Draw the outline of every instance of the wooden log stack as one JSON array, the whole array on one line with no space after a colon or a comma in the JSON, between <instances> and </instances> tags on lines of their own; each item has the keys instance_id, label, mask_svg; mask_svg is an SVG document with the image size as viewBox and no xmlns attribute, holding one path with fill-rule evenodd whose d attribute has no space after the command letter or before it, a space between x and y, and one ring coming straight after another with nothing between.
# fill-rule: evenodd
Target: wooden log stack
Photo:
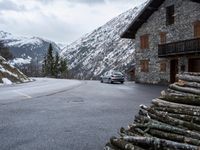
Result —
<instances>
[{"instance_id":1,"label":"wooden log stack","mask_svg":"<svg viewBox=\"0 0 200 150\"><path fill-rule=\"evenodd\" d=\"M145 150L143 149L152 150L200 150L200 73L185 73L181 74L178 74L177 77L179 81L173 84L171 84L167 90L161 92L161 96L159 98L153 99L150 107L143 105L140 106L140 110L133 123L129 125L127 129L121 128L119 133L120 137L112 137L109 143L103 148L106 150Z\"/></svg>"}]
</instances>

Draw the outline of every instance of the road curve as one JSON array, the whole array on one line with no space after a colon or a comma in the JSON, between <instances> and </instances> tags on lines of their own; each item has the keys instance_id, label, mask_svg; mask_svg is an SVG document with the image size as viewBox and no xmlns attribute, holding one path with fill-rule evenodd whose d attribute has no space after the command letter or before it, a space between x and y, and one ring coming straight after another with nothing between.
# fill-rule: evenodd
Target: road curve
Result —
<instances>
[{"instance_id":1,"label":"road curve","mask_svg":"<svg viewBox=\"0 0 200 150\"><path fill-rule=\"evenodd\" d=\"M41 97L44 96L52 95L57 93L66 91L76 87L80 86L85 83L83 81L73 80L60 79L44 78L34 78L32 79L35 81L22 84L16 84L12 85L0 86L0 104L3 104L17 101Z\"/></svg>"}]
</instances>

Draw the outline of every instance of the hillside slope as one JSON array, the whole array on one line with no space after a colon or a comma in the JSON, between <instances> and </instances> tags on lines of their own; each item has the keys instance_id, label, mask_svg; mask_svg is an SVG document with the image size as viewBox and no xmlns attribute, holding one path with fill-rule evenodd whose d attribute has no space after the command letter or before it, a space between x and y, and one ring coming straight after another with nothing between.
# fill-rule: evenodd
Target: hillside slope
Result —
<instances>
[{"instance_id":1,"label":"hillside slope","mask_svg":"<svg viewBox=\"0 0 200 150\"><path fill-rule=\"evenodd\" d=\"M21 72L16 68L8 63L1 55L0 58L0 85L3 84L7 84L18 83L27 82L31 80L27 77Z\"/></svg>"},{"instance_id":2,"label":"hillside slope","mask_svg":"<svg viewBox=\"0 0 200 150\"><path fill-rule=\"evenodd\" d=\"M95 30L91 33L85 36L64 48L62 55L68 59L71 73L73 77L81 79L96 79L102 74L106 71L113 69L119 70L123 72L131 66L134 62L134 43L132 40L122 39L120 38L120 34L125 30L127 26L137 15L146 4L140 6L130 10L124 13L113 19L101 27Z\"/></svg>"}]
</instances>

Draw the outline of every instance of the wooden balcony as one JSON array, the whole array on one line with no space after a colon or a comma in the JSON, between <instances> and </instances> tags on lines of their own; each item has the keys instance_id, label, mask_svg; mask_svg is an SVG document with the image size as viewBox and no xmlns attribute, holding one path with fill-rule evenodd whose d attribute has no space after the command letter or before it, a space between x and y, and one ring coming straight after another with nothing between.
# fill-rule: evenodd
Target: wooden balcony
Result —
<instances>
[{"instance_id":1,"label":"wooden balcony","mask_svg":"<svg viewBox=\"0 0 200 150\"><path fill-rule=\"evenodd\" d=\"M200 53L200 38L194 38L196 39L192 39L181 41L171 43L163 44L158 45L158 56L161 57L168 57L172 56L183 55L196 54Z\"/></svg>"}]
</instances>

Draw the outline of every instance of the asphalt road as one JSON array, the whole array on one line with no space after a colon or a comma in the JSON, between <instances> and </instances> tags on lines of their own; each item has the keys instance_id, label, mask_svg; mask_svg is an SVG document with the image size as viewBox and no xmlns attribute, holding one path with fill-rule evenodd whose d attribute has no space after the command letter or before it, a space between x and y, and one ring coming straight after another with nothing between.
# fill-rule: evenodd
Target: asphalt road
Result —
<instances>
[{"instance_id":1,"label":"asphalt road","mask_svg":"<svg viewBox=\"0 0 200 150\"><path fill-rule=\"evenodd\" d=\"M121 126L127 127L127 125L133 121L134 115L138 114L139 105L144 104L149 105L152 99L159 96L161 90L165 88L161 86L144 85L131 83L119 84L103 84L97 81L58 80L50 79L38 79L34 82L24 84L0 87L0 149L3 150L102 150L104 146L111 136L116 135Z\"/></svg>"}]
</instances>

